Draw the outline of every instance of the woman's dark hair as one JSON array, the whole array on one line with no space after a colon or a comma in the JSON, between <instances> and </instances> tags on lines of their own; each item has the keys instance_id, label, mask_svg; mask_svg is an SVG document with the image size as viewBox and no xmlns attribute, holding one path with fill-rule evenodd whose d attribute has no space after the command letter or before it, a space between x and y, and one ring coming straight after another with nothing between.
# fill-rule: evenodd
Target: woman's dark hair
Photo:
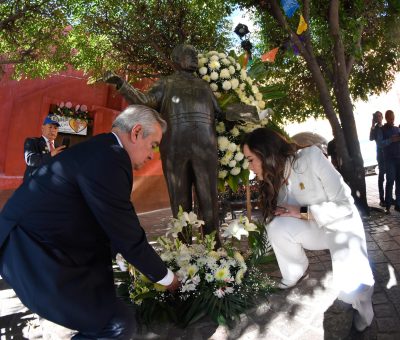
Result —
<instances>
[{"instance_id":1,"label":"woman's dark hair","mask_svg":"<svg viewBox=\"0 0 400 340\"><path fill-rule=\"evenodd\" d=\"M294 162L296 153L301 147L295 143L290 142L279 133L269 128L259 128L248 134L244 138L241 144L242 148L247 145L251 152L255 154L260 159L262 164L263 178L260 183L261 199L261 204L265 221L269 222L273 219L277 204L277 200L280 189L287 178L285 178L285 169L287 161Z\"/></svg>"}]
</instances>

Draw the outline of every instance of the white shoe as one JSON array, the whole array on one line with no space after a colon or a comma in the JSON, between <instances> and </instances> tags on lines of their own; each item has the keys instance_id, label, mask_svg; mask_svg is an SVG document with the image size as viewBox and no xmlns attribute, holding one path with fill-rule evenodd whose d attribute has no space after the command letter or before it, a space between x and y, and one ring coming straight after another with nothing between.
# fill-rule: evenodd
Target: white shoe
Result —
<instances>
[{"instance_id":1,"label":"white shoe","mask_svg":"<svg viewBox=\"0 0 400 340\"><path fill-rule=\"evenodd\" d=\"M360 297L358 301L353 306L356 310L353 321L355 327L357 331L361 332L371 325L374 315L372 303L371 298L373 291L373 286L370 286L362 292Z\"/></svg>"},{"instance_id":2,"label":"white shoe","mask_svg":"<svg viewBox=\"0 0 400 340\"><path fill-rule=\"evenodd\" d=\"M296 281L291 283L287 283L283 282L283 280L279 283L278 283L276 287L280 289L287 289L291 288L295 286L303 280L308 278L309 276L309 275L308 271L306 271L299 280Z\"/></svg>"}]
</instances>

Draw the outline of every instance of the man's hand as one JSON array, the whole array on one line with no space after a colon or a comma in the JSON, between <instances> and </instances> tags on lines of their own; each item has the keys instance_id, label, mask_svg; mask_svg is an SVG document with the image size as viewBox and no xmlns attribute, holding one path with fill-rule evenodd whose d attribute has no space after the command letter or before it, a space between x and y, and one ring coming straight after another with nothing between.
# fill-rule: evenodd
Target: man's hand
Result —
<instances>
[{"instance_id":1,"label":"man's hand","mask_svg":"<svg viewBox=\"0 0 400 340\"><path fill-rule=\"evenodd\" d=\"M104 82L116 85L118 90L123 84L123 80L117 75L111 71L106 71L103 76L103 80Z\"/></svg>"},{"instance_id":2,"label":"man's hand","mask_svg":"<svg viewBox=\"0 0 400 340\"><path fill-rule=\"evenodd\" d=\"M165 287L171 292L173 292L177 290L180 286L181 285L179 280L176 274L174 274L174 277L172 282L169 286Z\"/></svg>"},{"instance_id":3,"label":"man's hand","mask_svg":"<svg viewBox=\"0 0 400 340\"><path fill-rule=\"evenodd\" d=\"M57 147L52 151L51 152L51 156L53 157L60 153L64 150L66 146L64 145L60 145L62 146Z\"/></svg>"}]
</instances>

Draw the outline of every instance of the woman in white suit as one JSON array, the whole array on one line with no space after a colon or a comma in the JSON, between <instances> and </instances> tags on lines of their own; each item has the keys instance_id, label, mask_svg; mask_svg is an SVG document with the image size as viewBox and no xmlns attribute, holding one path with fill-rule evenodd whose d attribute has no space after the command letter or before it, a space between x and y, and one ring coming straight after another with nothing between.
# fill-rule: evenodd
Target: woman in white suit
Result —
<instances>
[{"instance_id":1,"label":"woman in white suit","mask_svg":"<svg viewBox=\"0 0 400 340\"><path fill-rule=\"evenodd\" d=\"M368 261L365 234L360 216L356 208L349 188L344 182L341 176L318 148L314 146L303 148L294 143L289 142L282 136L269 128L262 128L254 131L246 136L242 144L244 154L249 162L249 169L255 173L260 183L263 216L266 222L268 236L275 253L282 276L282 280L277 286L282 289L291 288L304 276L308 267L308 260L304 249L313 250L329 249L331 254L334 281L339 291L338 298L352 305L356 310L354 324L357 330L362 331L372 323L373 313L371 300L374 282L373 275Z\"/></svg>"}]
</instances>

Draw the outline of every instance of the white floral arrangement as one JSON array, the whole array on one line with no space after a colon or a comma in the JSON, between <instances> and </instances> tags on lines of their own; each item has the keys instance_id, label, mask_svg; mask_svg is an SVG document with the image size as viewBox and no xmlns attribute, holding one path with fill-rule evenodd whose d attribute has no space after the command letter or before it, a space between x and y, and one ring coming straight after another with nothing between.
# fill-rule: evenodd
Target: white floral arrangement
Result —
<instances>
[{"instance_id":1,"label":"white floral arrangement","mask_svg":"<svg viewBox=\"0 0 400 340\"><path fill-rule=\"evenodd\" d=\"M66 101L68 102L62 102L58 104L53 112L55 115L63 117L67 117L77 119L88 121L90 120L89 112L88 111L88 107L84 104L78 104L74 106L70 101Z\"/></svg>"},{"instance_id":2,"label":"white floral arrangement","mask_svg":"<svg viewBox=\"0 0 400 340\"><path fill-rule=\"evenodd\" d=\"M187 213L180 208L177 218L171 218L170 228L165 237L158 238L160 256L169 268L178 275L181 285L175 295L166 290L164 286L150 282L146 277L129 265L134 280L131 284L130 295L131 301L139 306L139 314L145 322L150 322L156 319L168 319L182 326L186 326L205 315L209 315L217 323L224 324L235 318L247 308L252 305L259 294L269 294L273 285L268 276L262 273L249 261L251 252L244 254L233 245L232 238L240 240L242 236L247 236L251 233L258 233L257 226L244 217L224 227L223 237L228 239L224 246L215 250L215 234L203 235L200 228L204 223L193 212ZM188 245L178 238L178 233L185 238L191 236L192 243ZM173 238L166 236L171 234Z\"/></svg>"},{"instance_id":3,"label":"white floral arrangement","mask_svg":"<svg viewBox=\"0 0 400 340\"><path fill-rule=\"evenodd\" d=\"M227 184L234 191L236 191L240 181L247 183L249 175L248 163L240 149L240 144L241 138L244 134L252 131L257 128L266 126L269 120L268 118L272 113L271 109L265 109L266 104L261 93L252 78L248 76L247 71L234 56L215 51L211 51L206 53L198 55L198 66L197 75L204 80L208 82L222 109L228 104L234 102L241 102L250 105L256 106L259 114L259 123L249 122L245 123L241 122L231 122L220 120L216 122L216 129L218 140L218 155L219 161L218 186L222 192Z\"/></svg>"},{"instance_id":4,"label":"white floral arrangement","mask_svg":"<svg viewBox=\"0 0 400 340\"><path fill-rule=\"evenodd\" d=\"M209 83L214 94L220 101L221 106L224 107L224 103L229 100L229 96L235 96L237 100L235 100L246 104L256 106L259 112L265 108L266 104L263 97L253 79L248 76L246 69L242 68L242 66L233 56L215 51L211 51L206 53L198 55L198 68L197 73L201 78Z\"/></svg>"},{"instance_id":5,"label":"white floral arrangement","mask_svg":"<svg viewBox=\"0 0 400 340\"><path fill-rule=\"evenodd\" d=\"M244 183L247 183L249 172L248 168L249 164L241 150L240 144L243 134L248 133L258 128L266 126L269 121L267 117L263 117L258 123L249 122L245 123L234 123L225 121L219 121L216 126L218 149L219 166L218 175L218 187L222 190L227 183L235 193L240 180Z\"/></svg>"}]
</instances>

